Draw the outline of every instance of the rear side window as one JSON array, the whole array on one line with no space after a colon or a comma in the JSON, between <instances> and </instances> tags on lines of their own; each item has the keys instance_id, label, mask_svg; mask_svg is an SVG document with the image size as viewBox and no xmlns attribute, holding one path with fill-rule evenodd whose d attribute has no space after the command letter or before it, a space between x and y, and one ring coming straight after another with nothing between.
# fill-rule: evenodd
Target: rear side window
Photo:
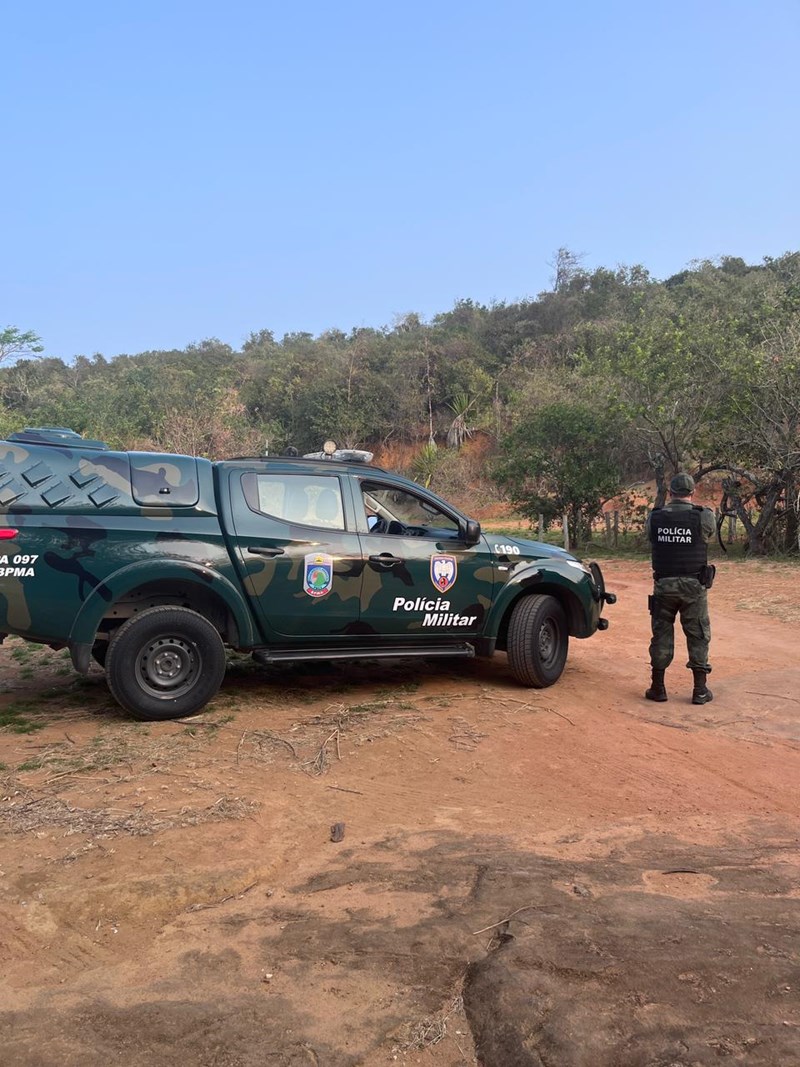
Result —
<instances>
[{"instance_id":1,"label":"rear side window","mask_svg":"<svg viewBox=\"0 0 800 1067\"><path fill-rule=\"evenodd\" d=\"M155 455L147 453L130 453L130 466L133 500L140 505L150 507L192 506L197 504L199 497L199 485L196 460L192 457L173 455Z\"/></svg>"},{"instance_id":2,"label":"rear side window","mask_svg":"<svg viewBox=\"0 0 800 1067\"><path fill-rule=\"evenodd\" d=\"M288 523L344 530L344 516L341 487L338 478L333 477L293 474L260 474L249 472L242 475L242 487L246 502L252 511Z\"/></svg>"}]
</instances>

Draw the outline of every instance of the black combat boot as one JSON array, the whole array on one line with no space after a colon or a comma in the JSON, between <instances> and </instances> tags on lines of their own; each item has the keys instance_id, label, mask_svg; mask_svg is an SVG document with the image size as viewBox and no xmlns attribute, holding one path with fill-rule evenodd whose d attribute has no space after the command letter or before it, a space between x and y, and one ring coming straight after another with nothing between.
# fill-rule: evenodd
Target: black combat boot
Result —
<instances>
[{"instance_id":1,"label":"black combat boot","mask_svg":"<svg viewBox=\"0 0 800 1067\"><path fill-rule=\"evenodd\" d=\"M668 697L664 682L665 670L661 669L652 668L652 679L650 688L646 690L645 695L646 699L659 702L667 701Z\"/></svg>"},{"instance_id":2,"label":"black combat boot","mask_svg":"<svg viewBox=\"0 0 800 1067\"><path fill-rule=\"evenodd\" d=\"M692 696L692 704L699 705L705 704L713 700L713 693L707 686L707 673L702 670L693 669L694 686Z\"/></svg>"}]
</instances>

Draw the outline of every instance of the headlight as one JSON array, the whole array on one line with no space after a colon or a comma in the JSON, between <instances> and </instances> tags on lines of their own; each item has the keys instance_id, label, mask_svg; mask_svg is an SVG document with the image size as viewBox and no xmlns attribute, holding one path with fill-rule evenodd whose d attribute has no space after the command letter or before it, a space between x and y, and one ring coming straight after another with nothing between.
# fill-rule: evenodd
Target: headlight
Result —
<instances>
[{"instance_id":1,"label":"headlight","mask_svg":"<svg viewBox=\"0 0 800 1067\"><path fill-rule=\"evenodd\" d=\"M589 567L580 561L571 559L564 561L570 566L580 570L584 573L591 576L592 573Z\"/></svg>"}]
</instances>

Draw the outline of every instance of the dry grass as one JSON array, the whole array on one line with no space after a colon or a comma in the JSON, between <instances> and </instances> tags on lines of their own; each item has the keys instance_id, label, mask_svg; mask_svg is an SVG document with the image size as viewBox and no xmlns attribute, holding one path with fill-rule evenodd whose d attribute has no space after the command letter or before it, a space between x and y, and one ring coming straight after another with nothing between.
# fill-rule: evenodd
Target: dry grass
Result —
<instances>
[{"instance_id":1,"label":"dry grass","mask_svg":"<svg viewBox=\"0 0 800 1067\"><path fill-rule=\"evenodd\" d=\"M403 1040L393 1048L392 1052L405 1054L413 1050L421 1051L437 1044L449 1036L458 1047L464 1063L475 1064L477 1061L471 1051L472 1040L465 1014L462 996L458 993L441 1010L407 1027L403 1036ZM462 1044L469 1046L469 1052L463 1048Z\"/></svg>"},{"instance_id":2,"label":"dry grass","mask_svg":"<svg viewBox=\"0 0 800 1067\"><path fill-rule=\"evenodd\" d=\"M786 622L795 622L800 621L800 600L797 595L775 594L757 594L737 601L736 606L737 610L765 615Z\"/></svg>"},{"instance_id":3,"label":"dry grass","mask_svg":"<svg viewBox=\"0 0 800 1067\"><path fill-rule=\"evenodd\" d=\"M479 731L466 720L460 717L452 717L448 720L452 725L452 731L448 739L458 750L474 751L483 739L485 739L488 735Z\"/></svg>"},{"instance_id":4,"label":"dry grass","mask_svg":"<svg viewBox=\"0 0 800 1067\"><path fill-rule=\"evenodd\" d=\"M237 762L252 759L269 763L281 755L291 757L291 761L305 772L316 777L326 773L334 761L341 761L341 741L346 737L350 745L358 745L394 735L407 728L411 728L428 719L407 702L387 699L352 705L331 702L322 712L293 723L284 737L268 729L247 730L243 733L237 749Z\"/></svg>"},{"instance_id":5,"label":"dry grass","mask_svg":"<svg viewBox=\"0 0 800 1067\"><path fill-rule=\"evenodd\" d=\"M211 728L201 731L195 726L184 727L170 734L161 732L150 734L148 728L120 723L113 729L96 736L86 744L77 744L65 730L64 740L52 742L41 747L37 753L16 769L20 771L46 770L50 772L46 784L77 776L125 767L131 775L144 766L149 770L163 770L178 764L191 765L192 756L205 749L221 724L211 723Z\"/></svg>"},{"instance_id":6,"label":"dry grass","mask_svg":"<svg viewBox=\"0 0 800 1067\"><path fill-rule=\"evenodd\" d=\"M258 806L255 802L246 801L239 797L222 796L212 804L201 807L184 806L174 812L149 813L142 809L131 810L115 807L89 809L71 805L50 793L36 792L11 779L1 781L3 806L0 810L0 826L10 834L36 833L48 830L64 830L64 836L83 834L100 839L126 834L132 836L147 836L170 829L194 826L205 823L248 818Z\"/></svg>"}]
</instances>

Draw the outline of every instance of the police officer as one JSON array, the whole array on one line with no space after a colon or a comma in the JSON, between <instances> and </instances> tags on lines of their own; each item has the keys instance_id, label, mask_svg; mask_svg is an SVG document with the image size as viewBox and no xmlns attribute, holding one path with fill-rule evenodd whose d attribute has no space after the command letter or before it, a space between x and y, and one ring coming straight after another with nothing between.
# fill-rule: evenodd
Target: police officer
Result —
<instances>
[{"instance_id":1,"label":"police officer","mask_svg":"<svg viewBox=\"0 0 800 1067\"><path fill-rule=\"evenodd\" d=\"M706 683L711 668L708 662L710 635L707 593L713 579L713 569L707 564L707 544L716 529L713 511L691 503L696 483L688 473L677 473L670 482L670 500L663 507L653 509L647 520L647 533L651 544L654 579L654 594L649 598L652 632L650 647L652 681L644 696L648 699L661 702L668 699L664 681L665 671L674 656L674 621L678 613L686 637L689 659L687 665L693 672L694 686L692 696L692 704L704 704L712 700L713 695Z\"/></svg>"}]
</instances>

